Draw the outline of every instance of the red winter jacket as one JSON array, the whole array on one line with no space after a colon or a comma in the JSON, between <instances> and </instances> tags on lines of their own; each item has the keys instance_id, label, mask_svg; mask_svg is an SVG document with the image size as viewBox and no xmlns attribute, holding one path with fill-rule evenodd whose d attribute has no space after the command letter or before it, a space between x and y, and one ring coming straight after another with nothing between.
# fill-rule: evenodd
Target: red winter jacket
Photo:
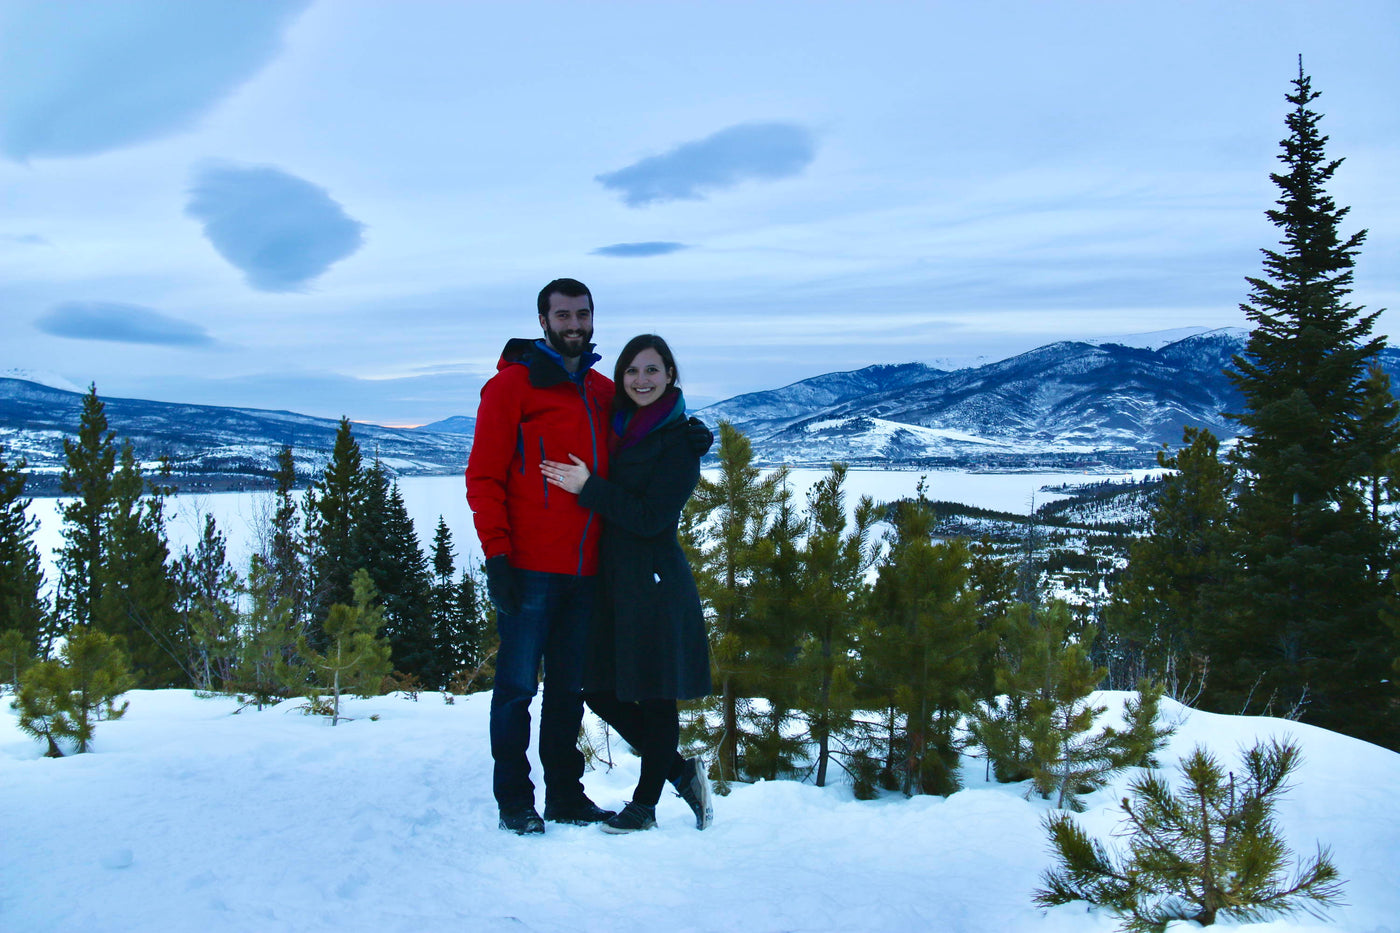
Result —
<instances>
[{"instance_id":1,"label":"red winter jacket","mask_svg":"<svg viewBox=\"0 0 1400 933\"><path fill-rule=\"evenodd\" d=\"M586 576L597 573L600 521L592 512L580 506L575 495L547 483L540 469L542 459L568 463L570 453L584 461L593 473L607 476L609 414L614 391L612 381L591 369L585 370L581 385L571 380L556 358L530 342L518 339L508 342L495 374L482 389L466 476L467 498L486 558L505 554L515 568Z\"/></svg>"}]
</instances>

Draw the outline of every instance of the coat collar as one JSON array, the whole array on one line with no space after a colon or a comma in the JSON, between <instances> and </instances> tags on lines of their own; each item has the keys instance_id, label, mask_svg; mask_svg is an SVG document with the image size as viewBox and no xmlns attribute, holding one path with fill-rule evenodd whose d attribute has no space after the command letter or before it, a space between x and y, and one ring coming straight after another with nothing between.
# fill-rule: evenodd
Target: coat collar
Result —
<instances>
[{"instance_id":1,"label":"coat collar","mask_svg":"<svg viewBox=\"0 0 1400 933\"><path fill-rule=\"evenodd\" d=\"M593 352L594 344L589 344L581 357L581 364L576 373L570 374L563 364L563 358L542 339L511 338L507 343L498 362L498 370L504 370L508 365L519 364L527 367L530 384L536 388L547 388L568 382L581 385L591 367L602 358Z\"/></svg>"}]
</instances>

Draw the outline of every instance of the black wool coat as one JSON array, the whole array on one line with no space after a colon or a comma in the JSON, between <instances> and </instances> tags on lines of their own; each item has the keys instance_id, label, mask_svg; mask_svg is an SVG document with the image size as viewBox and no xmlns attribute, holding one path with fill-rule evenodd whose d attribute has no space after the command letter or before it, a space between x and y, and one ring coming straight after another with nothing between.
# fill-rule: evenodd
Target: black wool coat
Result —
<instances>
[{"instance_id":1,"label":"black wool coat","mask_svg":"<svg viewBox=\"0 0 1400 933\"><path fill-rule=\"evenodd\" d=\"M603 519L598 587L583 684L588 692L613 692L621 700L631 702L646 699L693 699L711 694L711 685L707 638L696 584L676 535L680 514L699 480L699 460L688 438L686 421L681 419L657 428L634 445L613 454L607 479L591 475L579 495L579 502Z\"/></svg>"}]
</instances>

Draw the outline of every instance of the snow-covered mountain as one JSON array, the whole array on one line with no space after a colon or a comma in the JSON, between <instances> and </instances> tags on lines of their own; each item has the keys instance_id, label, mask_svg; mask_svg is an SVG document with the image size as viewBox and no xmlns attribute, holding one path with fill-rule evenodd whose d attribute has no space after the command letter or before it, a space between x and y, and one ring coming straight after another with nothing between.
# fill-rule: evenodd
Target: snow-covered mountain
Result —
<instances>
[{"instance_id":1,"label":"snow-covered mountain","mask_svg":"<svg viewBox=\"0 0 1400 933\"><path fill-rule=\"evenodd\" d=\"M724 419L746 432L761 463L941 466L962 469L1127 467L1151 465L1162 444L1178 445L1184 424L1207 428L1228 442L1237 427L1221 413L1240 410L1243 401L1224 371L1248 339L1245 330L1221 329L1170 339L1180 332L1165 331L1112 341L1057 342L1005 360L949 371L918 362L877 365L854 371L824 374L777 389L740 395L698 410L711 426ZM274 450L289 442L304 473L319 471L329 457L337 422L288 412L105 398L110 425L119 437L130 437L144 461L167 455L184 474L267 475ZM0 377L0 440L8 460L24 455L34 473L56 472L63 462L63 439L77 433L82 390L47 385L33 378ZM475 418L464 414L413 429L358 425L355 432L364 453L401 474L451 474L465 467ZM1393 378L1400 376L1400 349L1386 348L1380 361Z\"/></svg>"},{"instance_id":2,"label":"snow-covered mountain","mask_svg":"<svg viewBox=\"0 0 1400 933\"><path fill-rule=\"evenodd\" d=\"M417 431L467 435L469 436L474 434L476 418L467 416L457 415L414 428Z\"/></svg>"},{"instance_id":3,"label":"snow-covered mountain","mask_svg":"<svg viewBox=\"0 0 1400 933\"><path fill-rule=\"evenodd\" d=\"M74 392L84 392L82 388L69 380L53 372L15 368L0 370L0 379L11 379L25 381L53 388Z\"/></svg>"},{"instance_id":4,"label":"snow-covered mountain","mask_svg":"<svg viewBox=\"0 0 1400 933\"><path fill-rule=\"evenodd\" d=\"M1180 444L1183 425L1205 427L1225 440L1236 435L1236 425L1221 413L1240 410L1242 400L1224 370L1248 339L1245 330L1225 329L1194 334L1158 347L1154 338L1137 347L1114 343L1060 342L991 364L948 372L916 364L876 366L854 372L823 375L770 392L746 394L702 409L698 415L712 423L726 419L747 434L760 461L794 463L839 460L855 463L896 462L967 466L1008 466L1105 462L1120 466L1148 463L1163 443ZM1381 363L1393 374L1400 370L1400 351L1386 350Z\"/></svg>"},{"instance_id":5,"label":"snow-covered mountain","mask_svg":"<svg viewBox=\"0 0 1400 933\"><path fill-rule=\"evenodd\" d=\"M217 477L271 475L275 452L284 444L292 445L299 473L308 475L320 470L329 459L339 422L288 412L103 397L105 412L111 430L120 438L130 438L138 459L150 463L166 456L178 474ZM77 436L84 392L57 388L24 379L0 378L0 440L8 462L24 456L37 479L62 468L64 439ZM406 475L451 473L465 467L472 438L468 435L357 424L353 430L366 460L376 457L393 472ZM42 480L29 491L46 491Z\"/></svg>"}]
</instances>

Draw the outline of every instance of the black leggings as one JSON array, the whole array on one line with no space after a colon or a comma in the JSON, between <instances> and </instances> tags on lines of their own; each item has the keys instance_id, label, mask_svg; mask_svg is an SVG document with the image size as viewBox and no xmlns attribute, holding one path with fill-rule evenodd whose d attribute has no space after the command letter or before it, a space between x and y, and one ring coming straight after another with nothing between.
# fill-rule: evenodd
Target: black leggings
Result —
<instances>
[{"instance_id":1,"label":"black leggings","mask_svg":"<svg viewBox=\"0 0 1400 933\"><path fill-rule=\"evenodd\" d=\"M621 701L612 693L586 693L585 699L589 707L642 756L641 774L631 801L645 806L656 807L665 781L681 777L685 761L678 752L679 726L677 702L672 699L651 699L634 702Z\"/></svg>"}]
</instances>

